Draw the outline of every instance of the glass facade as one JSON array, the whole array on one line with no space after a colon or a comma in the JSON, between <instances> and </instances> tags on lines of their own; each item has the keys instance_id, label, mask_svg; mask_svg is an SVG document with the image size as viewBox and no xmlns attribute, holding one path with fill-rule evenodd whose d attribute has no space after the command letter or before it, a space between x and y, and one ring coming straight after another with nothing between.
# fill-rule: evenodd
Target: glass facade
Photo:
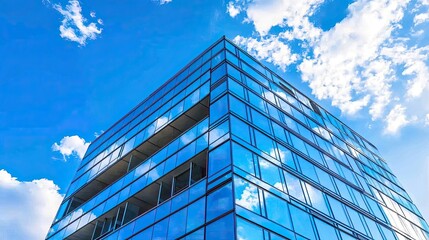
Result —
<instances>
[{"instance_id":1,"label":"glass facade","mask_svg":"<svg viewBox=\"0 0 429 240\"><path fill-rule=\"evenodd\" d=\"M46 239L264 239L268 240L287 239L335 240L362 239L429 239L429 227L374 145L358 134L284 80L223 37L98 138L90 145L59 209Z\"/></svg>"}]
</instances>

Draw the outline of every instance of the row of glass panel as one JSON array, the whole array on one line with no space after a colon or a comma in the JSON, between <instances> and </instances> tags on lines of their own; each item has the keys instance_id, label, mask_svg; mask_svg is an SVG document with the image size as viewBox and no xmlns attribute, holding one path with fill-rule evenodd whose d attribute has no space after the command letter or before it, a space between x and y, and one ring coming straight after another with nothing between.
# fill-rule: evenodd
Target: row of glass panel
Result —
<instances>
[{"instance_id":1,"label":"row of glass panel","mask_svg":"<svg viewBox=\"0 0 429 240\"><path fill-rule=\"evenodd\" d=\"M68 191L66 197L72 195L75 191L88 182L109 166L118 161L122 156L126 156L127 153L141 144L153 135L196 104L209 94L209 83L207 80L203 85L191 93L184 99L151 123L150 125L138 132L135 136L131 135L129 140L115 151L103 158L99 157L96 158L87 165L89 169L80 177L74 180L74 181L70 186ZM117 151L122 147L122 151ZM100 162L96 163L97 159ZM94 164L94 166L90 165Z\"/></svg>"},{"instance_id":2,"label":"row of glass panel","mask_svg":"<svg viewBox=\"0 0 429 240\"><path fill-rule=\"evenodd\" d=\"M195 201L196 198L206 193L206 181L203 180L191 187L187 190L167 201L156 208L131 221L125 226L104 239L125 239L135 234L131 239L176 239L193 231L207 222L211 222L227 212L231 211L233 207L232 186L231 182L222 186L214 191L210 192L207 196L199 199ZM225 232L234 231L234 223L217 232L221 237Z\"/></svg>"},{"instance_id":3,"label":"row of glass panel","mask_svg":"<svg viewBox=\"0 0 429 240\"><path fill-rule=\"evenodd\" d=\"M297 117L304 123L308 122L310 129L329 140L332 138L335 143L343 149L350 150L350 154L353 154L354 156L364 160L368 164L372 164L369 166L376 166L380 168L379 166L368 160L352 148L346 146L346 144L340 140L334 135L330 134L324 129L308 118L305 117L294 109L289 106L280 98L276 96L251 79L242 76L241 78L246 82L247 86L253 86L254 89L268 101L274 104L279 108L285 110L295 117ZM254 105L268 114L268 113L276 119L283 117L283 121L291 128L302 135L307 136L307 139L314 140L310 136L310 131L306 129L299 123L291 120L288 116L279 112L269 103L262 103L260 99L255 98L250 92L247 94L243 87L229 78L228 82L230 90L242 98L249 96L249 101L252 101ZM333 148L332 151L338 159L342 160L346 165L350 164L356 172L360 174L360 172L356 165L354 160L341 153L337 148ZM397 184L397 180L394 175L384 171L389 180ZM409 199L404 190L389 182L397 191ZM240 113L241 114L245 113L243 109ZM346 156L350 161L345 160ZM409 200L407 204L412 204ZM238 105L232 104L233 107ZM314 136L314 138L318 138L318 136ZM260 126L267 126L263 124ZM236 69L231 71L237 71ZM318 142L324 142L319 140ZM327 150L329 151L329 146Z\"/></svg>"},{"instance_id":4,"label":"row of glass panel","mask_svg":"<svg viewBox=\"0 0 429 240\"><path fill-rule=\"evenodd\" d=\"M291 196L307 204L314 204L305 197L305 188L300 186L307 185L307 190L309 185L274 164L280 165L280 162L276 161L271 162L252 153L247 149L237 144L233 144L233 157L234 165L259 178L266 182L271 186L287 193ZM326 188L336 193L344 199L364 210L370 214L376 216L383 221L386 222L384 215L380 210L377 203L373 200L365 195L347 185L333 176L330 177L326 172L300 157L294 156L290 151L283 154L288 157L286 162L287 166L299 171L305 176L314 181L321 184L321 188ZM409 221L402 218L402 222L405 222L405 225L393 225L406 233L409 233L415 236L418 232L419 235L426 234L414 226L410 226ZM413 224L427 230L427 226L423 219L419 219L415 214L412 219L414 219ZM321 192L312 187L311 193ZM404 231L411 228L410 232ZM407 216L412 215L409 211ZM395 220L398 218L395 213ZM294 158L296 163L293 162ZM380 199L382 203L384 201Z\"/></svg>"},{"instance_id":5,"label":"row of glass panel","mask_svg":"<svg viewBox=\"0 0 429 240\"><path fill-rule=\"evenodd\" d=\"M239 177L234 177L235 203L240 206L266 218L309 239L315 239L318 234L312 222L313 218L309 213L291 204L280 196L273 194L270 190L264 189L257 185L255 185L244 179ZM311 185L306 183L304 188L306 197L311 202L311 206L331 216L335 215L335 219L350 227L349 230L353 229L373 239L395 239L392 231L382 225L363 215L335 199L323 193ZM327 224L320 228L316 222L319 233L319 239L340 239L338 233L333 226ZM298 186L290 186L293 188Z\"/></svg>"},{"instance_id":6,"label":"row of glass panel","mask_svg":"<svg viewBox=\"0 0 429 240\"><path fill-rule=\"evenodd\" d=\"M308 99L297 92L292 92L308 107L305 107L297 102L289 93L282 90L275 84L271 83L271 88L284 99L289 101L289 103L293 104L296 108L301 109L309 115L316 119L319 119L318 123L322 122L314 112L310 110L311 106ZM349 128L339 122L329 114L323 111L325 118L329 120L326 124L330 130L335 132L349 143L356 147L361 151L362 151L359 145L355 144L356 140L351 141L349 136L356 137ZM266 86L269 85L264 78L263 78L253 70L249 68L246 64L241 64L242 68L252 75L252 77L256 78ZM348 149L343 142L338 140L338 139L335 135L331 135L335 143L343 148L355 152L357 151L352 148ZM248 79L247 84L249 86L253 86L254 89L259 90L263 89L262 86L258 86L254 81ZM229 69L230 74L241 80L242 77L238 71L233 68ZM364 148L366 155L377 157L378 163L383 166L387 166L379 157L370 153ZM238 60L237 60L227 52L227 59L236 64L237 66L240 65ZM386 173L387 177L392 181L398 184L396 177L390 173ZM274 94L270 93L269 92L267 100L271 100L275 104ZM357 139L361 140L360 145L365 146L362 141L358 136ZM333 126L329 121L335 123L336 127ZM342 134L336 129L342 129ZM367 145L372 147L371 143ZM401 189L402 193L404 191ZM404 194L405 196L409 195Z\"/></svg>"},{"instance_id":7,"label":"row of glass panel","mask_svg":"<svg viewBox=\"0 0 429 240\"><path fill-rule=\"evenodd\" d=\"M248 121L261 128L268 134L273 135L274 130L276 138L300 151L320 164L346 179L356 186L361 188L361 185L357 179L364 181L361 177L357 175L348 168L334 160L326 154L323 154L318 150L288 131L285 131L283 127L272 121L249 106L231 96L230 101L231 110L238 115L250 119ZM249 131L249 127L242 121L237 118L231 117L232 133L249 143L251 143L251 136L255 135L254 137L256 142L256 146L262 150L267 154L282 161L284 161L281 157L287 150L281 145L276 144L258 131L253 133ZM290 120L289 125L296 122L289 118ZM354 163L354 159L350 158L350 162ZM249 112L249 117L246 117L246 112ZM365 182L363 182L362 186L366 186ZM365 190L369 192L371 190L367 189ZM274 151L276 148L278 152Z\"/></svg>"},{"instance_id":8,"label":"row of glass panel","mask_svg":"<svg viewBox=\"0 0 429 240\"><path fill-rule=\"evenodd\" d=\"M132 171L94 197L89 201L85 203L78 209L74 211L53 225L48 236L52 235L57 231L92 209L97 206L98 211L93 210L92 216L94 217L99 216L108 210L103 204L98 204L106 202L125 191L127 193L122 195L126 198L134 194L150 183L156 180L155 177L159 178L183 163L188 159L205 149L208 145L208 134L204 132L208 129L207 125L208 123L206 119L189 131L193 134L186 135L190 138L179 138L150 158L141 164ZM185 144L179 143L185 139L188 143L185 148L180 148ZM167 158L167 150L169 154L174 153L174 148L179 151ZM108 205L116 206L113 203ZM120 189L124 189L122 191L118 192ZM81 227L85 225L82 222ZM93 213L97 211L97 215ZM192 141L192 138L197 139Z\"/></svg>"},{"instance_id":9,"label":"row of glass panel","mask_svg":"<svg viewBox=\"0 0 429 240\"><path fill-rule=\"evenodd\" d=\"M139 122L149 115L160 106L166 104L168 100L179 92L192 82L198 76L210 68L210 64L207 64L208 60L218 52L224 47L224 41L220 41L219 43L205 51L203 55L193 60L189 66L183 69L173 78L168 81L143 101L134 109L129 112L125 117L116 123L102 135L98 138L90 145L84 158L84 160L87 158L91 159L98 154L91 154L95 149L99 148L98 152L113 144L113 142L126 132L120 134L116 133L121 129L130 129L134 126L129 127L128 125L131 121L135 122ZM139 116L144 113L145 117ZM138 121L134 119L138 116ZM203 64L205 65L200 68ZM126 131L128 130L121 130Z\"/></svg>"}]
</instances>

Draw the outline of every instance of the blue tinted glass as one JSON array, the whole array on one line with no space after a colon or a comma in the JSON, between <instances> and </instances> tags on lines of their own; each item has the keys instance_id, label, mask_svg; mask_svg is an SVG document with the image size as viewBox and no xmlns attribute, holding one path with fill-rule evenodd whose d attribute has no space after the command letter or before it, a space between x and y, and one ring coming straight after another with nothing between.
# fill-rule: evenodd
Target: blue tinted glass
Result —
<instances>
[{"instance_id":1,"label":"blue tinted glass","mask_svg":"<svg viewBox=\"0 0 429 240\"><path fill-rule=\"evenodd\" d=\"M212 58L211 64L212 68L213 68L217 65L222 61L225 59L225 51L223 51L221 52Z\"/></svg>"},{"instance_id":2,"label":"blue tinted glass","mask_svg":"<svg viewBox=\"0 0 429 240\"><path fill-rule=\"evenodd\" d=\"M298 156L297 155L297 159L301 168L301 172L306 176L313 180L313 181L318 182L318 180L315 169L313 164L302 158Z\"/></svg>"},{"instance_id":3,"label":"blue tinted glass","mask_svg":"<svg viewBox=\"0 0 429 240\"><path fill-rule=\"evenodd\" d=\"M252 153L248 150L240 145L233 142L232 148L233 156L233 161L234 165L251 174L251 175L255 175L254 165L253 160Z\"/></svg>"},{"instance_id":4,"label":"blue tinted glass","mask_svg":"<svg viewBox=\"0 0 429 240\"><path fill-rule=\"evenodd\" d=\"M268 133L271 133L270 124L270 122L267 117L266 117L253 109L251 109L252 121L253 124Z\"/></svg>"},{"instance_id":5,"label":"blue tinted glass","mask_svg":"<svg viewBox=\"0 0 429 240\"><path fill-rule=\"evenodd\" d=\"M220 118L226 114L228 110L228 104L227 95L224 96L215 102L210 105L210 123L213 123Z\"/></svg>"},{"instance_id":6,"label":"blue tinted glass","mask_svg":"<svg viewBox=\"0 0 429 240\"><path fill-rule=\"evenodd\" d=\"M247 119L246 108L245 104L241 101L232 96L230 98L230 107L231 111L235 113L239 116L245 118L243 119Z\"/></svg>"},{"instance_id":7,"label":"blue tinted glass","mask_svg":"<svg viewBox=\"0 0 429 240\"><path fill-rule=\"evenodd\" d=\"M233 116L231 116L231 133L236 136L240 138L248 143L250 143L250 129L248 125L244 122Z\"/></svg>"},{"instance_id":8,"label":"blue tinted glass","mask_svg":"<svg viewBox=\"0 0 429 240\"><path fill-rule=\"evenodd\" d=\"M284 171L284 174L287 187L289 195L290 195L304 202L305 202L305 197L304 197L301 185L301 181L296 177L293 175L289 173Z\"/></svg>"},{"instance_id":9,"label":"blue tinted glass","mask_svg":"<svg viewBox=\"0 0 429 240\"><path fill-rule=\"evenodd\" d=\"M234 177L235 199L235 203L245 208L258 214L260 214L260 200L259 196L258 189L255 185L251 184L245 180L237 177L235 179Z\"/></svg>"},{"instance_id":10,"label":"blue tinted glass","mask_svg":"<svg viewBox=\"0 0 429 240\"><path fill-rule=\"evenodd\" d=\"M227 166L231 163L231 156L230 142L228 141L210 152L209 154L208 175L210 176Z\"/></svg>"},{"instance_id":11,"label":"blue tinted glass","mask_svg":"<svg viewBox=\"0 0 429 240\"><path fill-rule=\"evenodd\" d=\"M213 84L223 77L224 76L226 75L226 66L227 65L223 64L217 68L212 72L211 79L211 84Z\"/></svg>"},{"instance_id":12,"label":"blue tinted glass","mask_svg":"<svg viewBox=\"0 0 429 240\"><path fill-rule=\"evenodd\" d=\"M292 218L294 229L296 232L310 239L315 239L314 230L313 231L310 215L302 210L291 205L290 206L290 213Z\"/></svg>"},{"instance_id":13,"label":"blue tinted glass","mask_svg":"<svg viewBox=\"0 0 429 240\"><path fill-rule=\"evenodd\" d=\"M311 185L307 183L306 182L306 186L309 198L310 198L311 204L313 207L319 210L327 215L330 215L327 204L321 191Z\"/></svg>"},{"instance_id":14,"label":"blue tinted glass","mask_svg":"<svg viewBox=\"0 0 429 240\"><path fill-rule=\"evenodd\" d=\"M315 222L317 230L318 231L320 240L333 240L338 239L335 229L330 225L316 218L315 217Z\"/></svg>"},{"instance_id":15,"label":"blue tinted glass","mask_svg":"<svg viewBox=\"0 0 429 240\"><path fill-rule=\"evenodd\" d=\"M257 148L269 155L270 155L275 158L276 157L274 145L273 141L268 137L264 134L263 135L260 131L254 130L255 134L256 144Z\"/></svg>"},{"instance_id":16,"label":"blue tinted glass","mask_svg":"<svg viewBox=\"0 0 429 240\"><path fill-rule=\"evenodd\" d=\"M328 200L330 204L333 214L335 219L345 224L350 226L350 225L343 207L343 204L337 200L333 198L328 196Z\"/></svg>"},{"instance_id":17,"label":"blue tinted glass","mask_svg":"<svg viewBox=\"0 0 429 240\"><path fill-rule=\"evenodd\" d=\"M352 223L355 229L363 233L366 233L365 228L359 215L360 215L359 213L352 209L348 207L346 207L348 213Z\"/></svg>"},{"instance_id":18,"label":"blue tinted glass","mask_svg":"<svg viewBox=\"0 0 429 240\"><path fill-rule=\"evenodd\" d=\"M222 214L232 209L233 205L232 194L232 183L228 183L220 188L211 193L211 194L207 196L207 221L209 221Z\"/></svg>"},{"instance_id":19,"label":"blue tinted glass","mask_svg":"<svg viewBox=\"0 0 429 240\"><path fill-rule=\"evenodd\" d=\"M205 216L205 198L203 198L188 206L187 211L187 217L188 215L186 226L186 232L189 232L198 227L204 224Z\"/></svg>"},{"instance_id":20,"label":"blue tinted glass","mask_svg":"<svg viewBox=\"0 0 429 240\"><path fill-rule=\"evenodd\" d=\"M156 210L156 220L162 219L163 217L167 216L170 212L171 201L166 201L168 202L165 202L161 205L158 206Z\"/></svg>"},{"instance_id":21,"label":"blue tinted glass","mask_svg":"<svg viewBox=\"0 0 429 240\"><path fill-rule=\"evenodd\" d=\"M179 209L187 204L188 202L189 191L187 190L188 191L184 191L178 195L174 197L171 201L171 212L173 212L178 209Z\"/></svg>"},{"instance_id":22,"label":"blue tinted glass","mask_svg":"<svg viewBox=\"0 0 429 240\"><path fill-rule=\"evenodd\" d=\"M237 238L240 239L263 239L263 232L262 228L258 227L258 226L247 221L239 217L237 217Z\"/></svg>"},{"instance_id":23,"label":"blue tinted glass","mask_svg":"<svg viewBox=\"0 0 429 240\"><path fill-rule=\"evenodd\" d=\"M228 75L232 76L232 77L241 82L241 75L240 71L230 65L227 65L227 67Z\"/></svg>"},{"instance_id":24,"label":"blue tinted glass","mask_svg":"<svg viewBox=\"0 0 429 240\"><path fill-rule=\"evenodd\" d=\"M167 236L168 226L168 222L169 218L167 218L159 222L153 226L153 231L152 240L165 240Z\"/></svg>"},{"instance_id":25,"label":"blue tinted glass","mask_svg":"<svg viewBox=\"0 0 429 240\"><path fill-rule=\"evenodd\" d=\"M259 166L262 180L277 188L282 191L284 191L282 182L280 178L279 168L275 165L261 158L257 158L259 159Z\"/></svg>"},{"instance_id":26,"label":"blue tinted glass","mask_svg":"<svg viewBox=\"0 0 429 240\"><path fill-rule=\"evenodd\" d=\"M184 238L180 239L183 240L199 240L204 239L204 228L202 228L188 235Z\"/></svg>"},{"instance_id":27,"label":"blue tinted glass","mask_svg":"<svg viewBox=\"0 0 429 240\"><path fill-rule=\"evenodd\" d=\"M233 216L234 215L230 214L210 224L206 227L206 238L204 239L211 240L229 240L234 239L234 221Z\"/></svg>"},{"instance_id":28,"label":"blue tinted glass","mask_svg":"<svg viewBox=\"0 0 429 240\"><path fill-rule=\"evenodd\" d=\"M152 238L152 233L153 227L151 227L147 229L134 236L132 239L133 240L150 239Z\"/></svg>"},{"instance_id":29,"label":"blue tinted glass","mask_svg":"<svg viewBox=\"0 0 429 240\"><path fill-rule=\"evenodd\" d=\"M265 205L267 214L267 218L289 229L292 229L292 225L291 221L290 216L288 205L285 200L282 199L274 195L267 192L264 192L265 201Z\"/></svg>"},{"instance_id":30,"label":"blue tinted glass","mask_svg":"<svg viewBox=\"0 0 429 240\"><path fill-rule=\"evenodd\" d=\"M283 164L290 167L294 169L296 169L296 166L294 160L293 153L288 149L279 144L276 144L279 146L277 147L279 152L280 160Z\"/></svg>"},{"instance_id":31,"label":"blue tinted glass","mask_svg":"<svg viewBox=\"0 0 429 240\"><path fill-rule=\"evenodd\" d=\"M243 99L245 99L244 94L244 90L242 86L235 81L230 78L228 78L228 84L229 90L237 95Z\"/></svg>"},{"instance_id":32,"label":"blue tinted glass","mask_svg":"<svg viewBox=\"0 0 429 240\"><path fill-rule=\"evenodd\" d=\"M186 226L184 223L186 222L187 214L186 209L183 209L170 216L170 219L168 231L168 239L175 239L180 236L184 235L186 231Z\"/></svg>"},{"instance_id":33,"label":"blue tinted glass","mask_svg":"<svg viewBox=\"0 0 429 240\"><path fill-rule=\"evenodd\" d=\"M223 83L222 83L214 89L211 92L210 100L211 99L213 101L215 99L225 91L226 91L227 87L226 88L227 84L225 80Z\"/></svg>"}]
</instances>

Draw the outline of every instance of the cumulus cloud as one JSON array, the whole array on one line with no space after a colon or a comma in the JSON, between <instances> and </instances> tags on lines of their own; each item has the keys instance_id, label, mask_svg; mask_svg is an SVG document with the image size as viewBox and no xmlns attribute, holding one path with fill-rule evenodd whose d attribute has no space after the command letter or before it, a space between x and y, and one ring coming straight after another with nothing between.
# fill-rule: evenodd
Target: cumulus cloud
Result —
<instances>
[{"instance_id":1,"label":"cumulus cloud","mask_svg":"<svg viewBox=\"0 0 429 240\"><path fill-rule=\"evenodd\" d=\"M66 136L62 138L59 144L58 143L54 143L51 147L53 151L57 151L61 153L63 156L64 160L67 160L67 158L73 155L74 155L82 159L90 143L91 142L87 142L82 138L76 135L73 136Z\"/></svg>"},{"instance_id":2,"label":"cumulus cloud","mask_svg":"<svg viewBox=\"0 0 429 240\"><path fill-rule=\"evenodd\" d=\"M101 34L102 28L97 27L97 23L102 25L102 20L100 19L96 22L91 22L87 24L87 20L82 14L82 9L79 0L69 0L67 5L63 8L60 4L52 4L53 8L59 12L64 18L61 22L60 31L60 36L68 40L76 42L81 46L86 45L87 39L93 40L97 38L97 36ZM90 15L93 19L95 16L95 12L91 12Z\"/></svg>"},{"instance_id":3,"label":"cumulus cloud","mask_svg":"<svg viewBox=\"0 0 429 240\"><path fill-rule=\"evenodd\" d=\"M53 181L46 179L40 179L27 182L18 180L5 170L3 168L0 172L0 201L0 211L2 215L0 219L0 238L5 239L44 239L47 233L58 208L63 198L58 192L59 188Z\"/></svg>"},{"instance_id":4,"label":"cumulus cloud","mask_svg":"<svg viewBox=\"0 0 429 240\"><path fill-rule=\"evenodd\" d=\"M402 127L410 123L410 122L405 115L405 107L404 107L399 104L392 109L386 117L385 120L387 124L387 126L385 130L386 133L390 134L395 133Z\"/></svg>"},{"instance_id":5,"label":"cumulus cloud","mask_svg":"<svg viewBox=\"0 0 429 240\"><path fill-rule=\"evenodd\" d=\"M238 35L233 40L257 58L274 64L284 71L293 68L299 72L303 81L307 82L316 98L330 100L333 106L338 107L345 115L354 115L365 110L373 121L379 120L385 124L385 131L390 133L397 132L403 127L411 123L424 123L425 115L429 110L423 103L429 93L428 81L429 67L428 68L429 46L416 39L425 32L421 29L415 32L414 27L403 23L405 14L414 15L414 26L427 21L427 0L414 2L399 0L358 0L348 5L348 15L331 28L323 30L315 26L309 19L317 13L318 8L323 5L323 0L308 0L295 2L284 0L236 0L228 3L227 11L233 18L243 11L244 23L252 23L257 34L247 37ZM395 120L401 115L410 121ZM269 33L273 27L277 27L276 33ZM237 10L231 14L232 7ZM398 121L402 124L392 124ZM422 108L414 107L418 105Z\"/></svg>"},{"instance_id":6,"label":"cumulus cloud","mask_svg":"<svg viewBox=\"0 0 429 240\"><path fill-rule=\"evenodd\" d=\"M160 6L161 5L167 4L173 1L171 0L157 0L155 1L159 2Z\"/></svg>"}]
</instances>

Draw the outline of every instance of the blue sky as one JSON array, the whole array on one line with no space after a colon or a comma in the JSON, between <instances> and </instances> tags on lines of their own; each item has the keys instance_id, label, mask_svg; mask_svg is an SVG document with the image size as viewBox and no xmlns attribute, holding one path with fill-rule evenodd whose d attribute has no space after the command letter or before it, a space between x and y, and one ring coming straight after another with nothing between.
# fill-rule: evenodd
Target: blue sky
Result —
<instances>
[{"instance_id":1,"label":"blue sky","mask_svg":"<svg viewBox=\"0 0 429 240\"><path fill-rule=\"evenodd\" d=\"M376 145L425 217L429 219L429 209L426 202L429 197L429 46L429 0L374 0L370 1L316 0L295 1L283 0L181 1L177 0L101 1L54 0L26 1L1 1L0 17L0 146L0 194L8 197L0 199L0 209L8 219L4 222L0 221L0 232L8 228L7 222L19 221L23 227L7 234L15 239L43 238L52 220L53 216L89 142L119 119L207 47L224 35L233 40L325 107ZM29 223L28 216L39 220L38 232L21 230ZM28 210L22 216L13 212L19 207ZM42 215L36 209L44 209Z\"/></svg>"}]
</instances>

